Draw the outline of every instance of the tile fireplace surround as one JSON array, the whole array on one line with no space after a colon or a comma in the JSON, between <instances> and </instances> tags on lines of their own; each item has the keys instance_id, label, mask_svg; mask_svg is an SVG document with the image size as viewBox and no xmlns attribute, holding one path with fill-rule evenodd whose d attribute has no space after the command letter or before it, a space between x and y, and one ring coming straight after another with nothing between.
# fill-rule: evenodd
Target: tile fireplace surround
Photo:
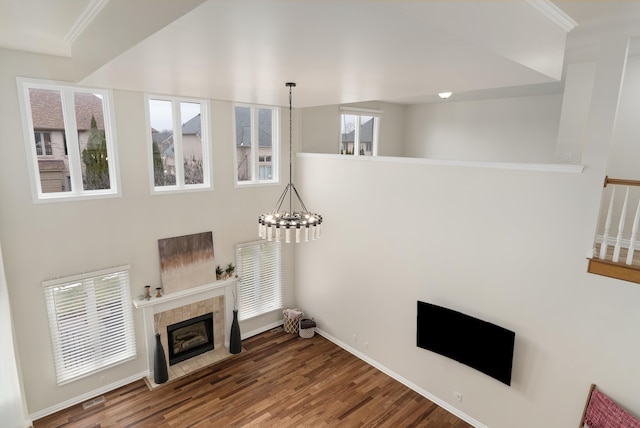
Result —
<instances>
[{"instance_id":1,"label":"tile fireplace surround","mask_svg":"<svg viewBox=\"0 0 640 428\"><path fill-rule=\"evenodd\" d=\"M169 367L169 381L175 379L220 360L231 356L228 350L229 346L229 336L226 332L231 325L233 317L233 292L236 286L236 279L232 278L194 287L157 297L153 297L149 300L133 300L134 307L142 312L147 358L148 383L152 388L157 386L153 381L154 377L153 366L153 356L155 349L155 339L156 327L161 336L161 341L165 351L165 355L168 363L167 325L177 323L207 313L213 313L214 323L214 349Z\"/></svg>"}]
</instances>

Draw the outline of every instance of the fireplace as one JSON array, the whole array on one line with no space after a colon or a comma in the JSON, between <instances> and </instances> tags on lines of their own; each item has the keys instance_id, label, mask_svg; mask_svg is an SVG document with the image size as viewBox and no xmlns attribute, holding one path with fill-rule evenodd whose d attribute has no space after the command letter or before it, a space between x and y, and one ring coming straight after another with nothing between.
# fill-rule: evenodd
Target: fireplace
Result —
<instances>
[{"instance_id":1,"label":"fireplace","mask_svg":"<svg viewBox=\"0 0 640 428\"><path fill-rule=\"evenodd\" d=\"M193 357L200 354L214 349L213 318L213 313L208 313L201 316L196 317L174 324L167 326L169 364L172 365Z\"/></svg>"}]
</instances>

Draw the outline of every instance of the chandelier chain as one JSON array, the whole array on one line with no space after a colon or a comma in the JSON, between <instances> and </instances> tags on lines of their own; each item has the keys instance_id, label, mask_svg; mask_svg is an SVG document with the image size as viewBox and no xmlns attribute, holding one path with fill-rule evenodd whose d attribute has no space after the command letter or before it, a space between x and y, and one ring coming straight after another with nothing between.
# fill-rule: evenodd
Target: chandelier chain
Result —
<instances>
[{"instance_id":1,"label":"chandelier chain","mask_svg":"<svg viewBox=\"0 0 640 428\"><path fill-rule=\"evenodd\" d=\"M308 241L310 237L314 240L320 237L321 225L323 220L321 215L309 212L293 182L293 175L292 160L293 156L292 99L292 89L297 84L290 82L285 84L289 89L289 181L276 203L276 207L273 211L260 215L258 220L259 226L258 233L260 238L280 242L283 238L286 243L292 242L292 235L295 234L294 242L299 243L302 239L304 233L304 240ZM294 211L293 206L293 199L294 193L302 210L303 211ZM283 204L287 196L287 192L289 197L289 207L288 211L280 211Z\"/></svg>"}]
</instances>

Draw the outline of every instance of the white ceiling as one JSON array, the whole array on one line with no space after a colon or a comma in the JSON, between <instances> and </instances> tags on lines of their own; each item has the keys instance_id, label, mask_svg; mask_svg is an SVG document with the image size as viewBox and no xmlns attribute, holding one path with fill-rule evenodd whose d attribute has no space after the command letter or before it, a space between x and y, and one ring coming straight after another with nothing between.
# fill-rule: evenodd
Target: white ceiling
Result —
<instances>
[{"instance_id":1,"label":"white ceiling","mask_svg":"<svg viewBox=\"0 0 640 428\"><path fill-rule=\"evenodd\" d=\"M84 85L277 105L287 105L286 81L297 82L293 105L298 107L379 100L400 103L437 102L437 93L446 90L455 92L450 101L482 97L555 92L561 91L562 62L594 59L600 39L619 33L640 36L640 1L586 1L510 0L494 1L374 0L180 0L55 0L0 0L0 47L70 57L77 72L75 81ZM572 29L571 20L579 25Z\"/></svg>"}]
</instances>

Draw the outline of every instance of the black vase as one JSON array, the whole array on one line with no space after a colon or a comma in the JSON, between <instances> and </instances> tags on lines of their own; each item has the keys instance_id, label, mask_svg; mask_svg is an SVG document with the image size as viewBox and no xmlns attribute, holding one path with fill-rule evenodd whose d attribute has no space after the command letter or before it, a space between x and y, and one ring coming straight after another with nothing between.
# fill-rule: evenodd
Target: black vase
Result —
<instances>
[{"instance_id":1,"label":"black vase","mask_svg":"<svg viewBox=\"0 0 640 428\"><path fill-rule=\"evenodd\" d=\"M160 338L160 334L156 333L156 345L154 357L154 382L157 384L161 384L167 382L168 378L168 371L166 359L163 347Z\"/></svg>"},{"instance_id":2,"label":"black vase","mask_svg":"<svg viewBox=\"0 0 640 428\"><path fill-rule=\"evenodd\" d=\"M231 327L230 338L230 346L229 350L231 354L237 354L241 352L241 336L238 319L238 310L234 308L233 313L233 319Z\"/></svg>"}]
</instances>

